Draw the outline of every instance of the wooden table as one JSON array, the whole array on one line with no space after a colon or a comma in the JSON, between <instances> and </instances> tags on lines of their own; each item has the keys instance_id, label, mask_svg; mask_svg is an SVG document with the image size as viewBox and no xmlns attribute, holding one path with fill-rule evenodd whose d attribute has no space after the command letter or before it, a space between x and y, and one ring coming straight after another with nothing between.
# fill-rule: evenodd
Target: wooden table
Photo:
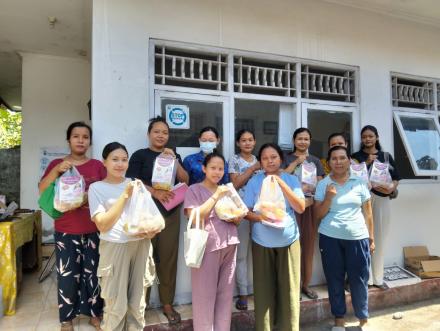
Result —
<instances>
[{"instance_id":1,"label":"wooden table","mask_svg":"<svg viewBox=\"0 0 440 331\"><path fill-rule=\"evenodd\" d=\"M35 251L32 255L34 261L26 261L27 266L33 266L40 269L42 257L41 243L42 237L42 228L41 211L35 211L37 212L15 215L10 222L0 222L0 283L3 288L3 306L5 315L14 315L17 296L17 276L21 270L17 270L16 257L16 250L21 247L26 243L35 241L33 246Z\"/></svg>"}]
</instances>

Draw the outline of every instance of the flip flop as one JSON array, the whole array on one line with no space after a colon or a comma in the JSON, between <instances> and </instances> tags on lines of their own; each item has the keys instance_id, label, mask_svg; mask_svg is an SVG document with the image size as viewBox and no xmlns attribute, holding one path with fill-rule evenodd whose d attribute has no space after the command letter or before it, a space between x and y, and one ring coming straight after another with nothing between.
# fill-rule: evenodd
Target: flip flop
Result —
<instances>
[{"instance_id":1,"label":"flip flop","mask_svg":"<svg viewBox=\"0 0 440 331\"><path fill-rule=\"evenodd\" d=\"M247 300L245 300L237 299L235 306L237 310L248 310Z\"/></svg>"},{"instance_id":2,"label":"flip flop","mask_svg":"<svg viewBox=\"0 0 440 331\"><path fill-rule=\"evenodd\" d=\"M168 313L163 312L164 316L167 318L169 325L175 325L180 323L181 321L181 317L179 313L172 308L172 312Z\"/></svg>"},{"instance_id":3,"label":"flip flop","mask_svg":"<svg viewBox=\"0 0 440 331\"><path fill-rule=\"evenodd\" d=\"M318 294L314 291L310 289L304 290L306 289L302 289L302 293L303 293L309 298L313 300L319 299L318 298Z\"/></svg>"}]
</instances>

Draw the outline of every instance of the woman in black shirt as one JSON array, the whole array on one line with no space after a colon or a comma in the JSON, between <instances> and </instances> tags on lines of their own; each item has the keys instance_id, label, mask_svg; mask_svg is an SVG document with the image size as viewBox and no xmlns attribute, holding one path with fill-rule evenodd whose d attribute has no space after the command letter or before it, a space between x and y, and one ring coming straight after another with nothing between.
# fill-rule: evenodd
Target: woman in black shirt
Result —
<instances>
[{"instance_id":1,"label":"woman in black shirt","mask_svg":"<svg viewBox=\"0 0 440 331\"><path fill-rule=\"evenodd\" d=\"M366 162L369 170L375 159L383 163L389 163L389 170L392 180L392 184L388 187L384 186L376 187L371 189L375 239L375 252L372 256L369 284L382 289L387 289L383 282L384 258L384 246L389 229L390 217L390 197L397 188L400 178L393 158L388 152L384 152L379 142L379 137L377 129L374 126L368 125L361 129L361 146L360 150L352 155L352 158L359 162Z\"/></svg>"},{"instance_id":2,"label":"woman in black shirt","mask_svg":"<svg viewBox=\"0 0 440 331\"><path fill-rule=\"evenodd\" d=\"M172 149L166 148L169 138L169 127L164 118L159 116L151 119L148 128L148 133L149 147L145 149L140 149L133 154L130 159L126 177L133 177L142 180L151 194L156 204L165 220L165 229L152 240L153 249L156 261L156 268L159 281L159 294L160 300L163 306L163 312L170 324L176 324L180 322L180 314L173 309L174 294L175 296L178 250L179 242L180 214L178 206L168 211L163 207L162 203L166 203L173 198L173 193L170 191L154 189L151 182L154 164L156 157L163 153L171 155L178 159L176 178L176 182L183 182L188 183L189 176L182 166L182 161L180 155L174 153ZM147 292L147 302L148 304L150 291Z\"/></svg>"}]
</instances>

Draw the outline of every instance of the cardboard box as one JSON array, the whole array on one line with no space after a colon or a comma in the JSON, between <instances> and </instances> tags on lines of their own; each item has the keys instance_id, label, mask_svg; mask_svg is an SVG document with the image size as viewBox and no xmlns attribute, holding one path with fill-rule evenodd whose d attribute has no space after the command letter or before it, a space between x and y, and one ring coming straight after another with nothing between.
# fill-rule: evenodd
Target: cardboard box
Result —
<instances>
[{"instance_id":1,"label":"cardboard box","mask_svg":"<svg viewBox=\"0 0 440 331\"><path fill-rule=\"evenodd\" d=\"M412 272L422 278L436 278L440 277L440 256L431 256L426 246L410 246L403 248L404 252L404 257L405 267Z\"/></svg>"}]
</instances>

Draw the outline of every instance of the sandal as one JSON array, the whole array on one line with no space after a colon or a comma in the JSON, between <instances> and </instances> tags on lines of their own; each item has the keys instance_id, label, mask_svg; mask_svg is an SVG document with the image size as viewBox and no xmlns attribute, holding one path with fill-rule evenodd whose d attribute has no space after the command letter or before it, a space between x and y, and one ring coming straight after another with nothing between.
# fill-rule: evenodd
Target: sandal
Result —
<instances>
[{"instance_id":1,"label":"sandal","mask_svg":"<svg viewBox=\"0 0 440 331\"><path fill-rule=\"evenodd\" d=\"M245 300L237 299L236 303L235 304L236 309L239 310L248 310L248 307L247 300Z\"/></svg>"},{"instance_id":2,"label":"sandal","mask_svg":"<svg viewBox=\"0 0 440 331\"><path fill-rule=\"evenodd\" d=\"M101 326L100 328L101 322L101 318L97 317L90 317L89 321L89 325L93 326L94 327L96 331L102 331Z\"/></svg>"},{"instance_id":3,"label":"sandal","mask_svg":"<svg viewBox=\"0 0 440 331\"><path fill-rule=\"evenodd\" d=\"M60 331L74 331L73 325L72 321L68 321L66 322L61 322L61 326Z\"/></svg>"},{"instance_id":4,"label":"sandal","mask_svg":"<svg viewBox=\"0 0 440 331\"><path fill-rule=\"evenodd\" d=\"M172 308L171 307L172 311L169 313L165 313L167 312L163 311L163 315L167 318L169 325L175 325L180 323L181 321L181 317L179 313Z\"/></svg>"},{"instance_id":5,"label":"sandal","mask_svg":"<svg viewBox=\"0 0 440 331\"><path fill-rule=\"evenodd\" d=\"M309 298L313 300L319 299L318 298L318 294L314 291L309 288L304 288L302 289L302 293L303 293Z\"/></svg>"}]
</instances>

